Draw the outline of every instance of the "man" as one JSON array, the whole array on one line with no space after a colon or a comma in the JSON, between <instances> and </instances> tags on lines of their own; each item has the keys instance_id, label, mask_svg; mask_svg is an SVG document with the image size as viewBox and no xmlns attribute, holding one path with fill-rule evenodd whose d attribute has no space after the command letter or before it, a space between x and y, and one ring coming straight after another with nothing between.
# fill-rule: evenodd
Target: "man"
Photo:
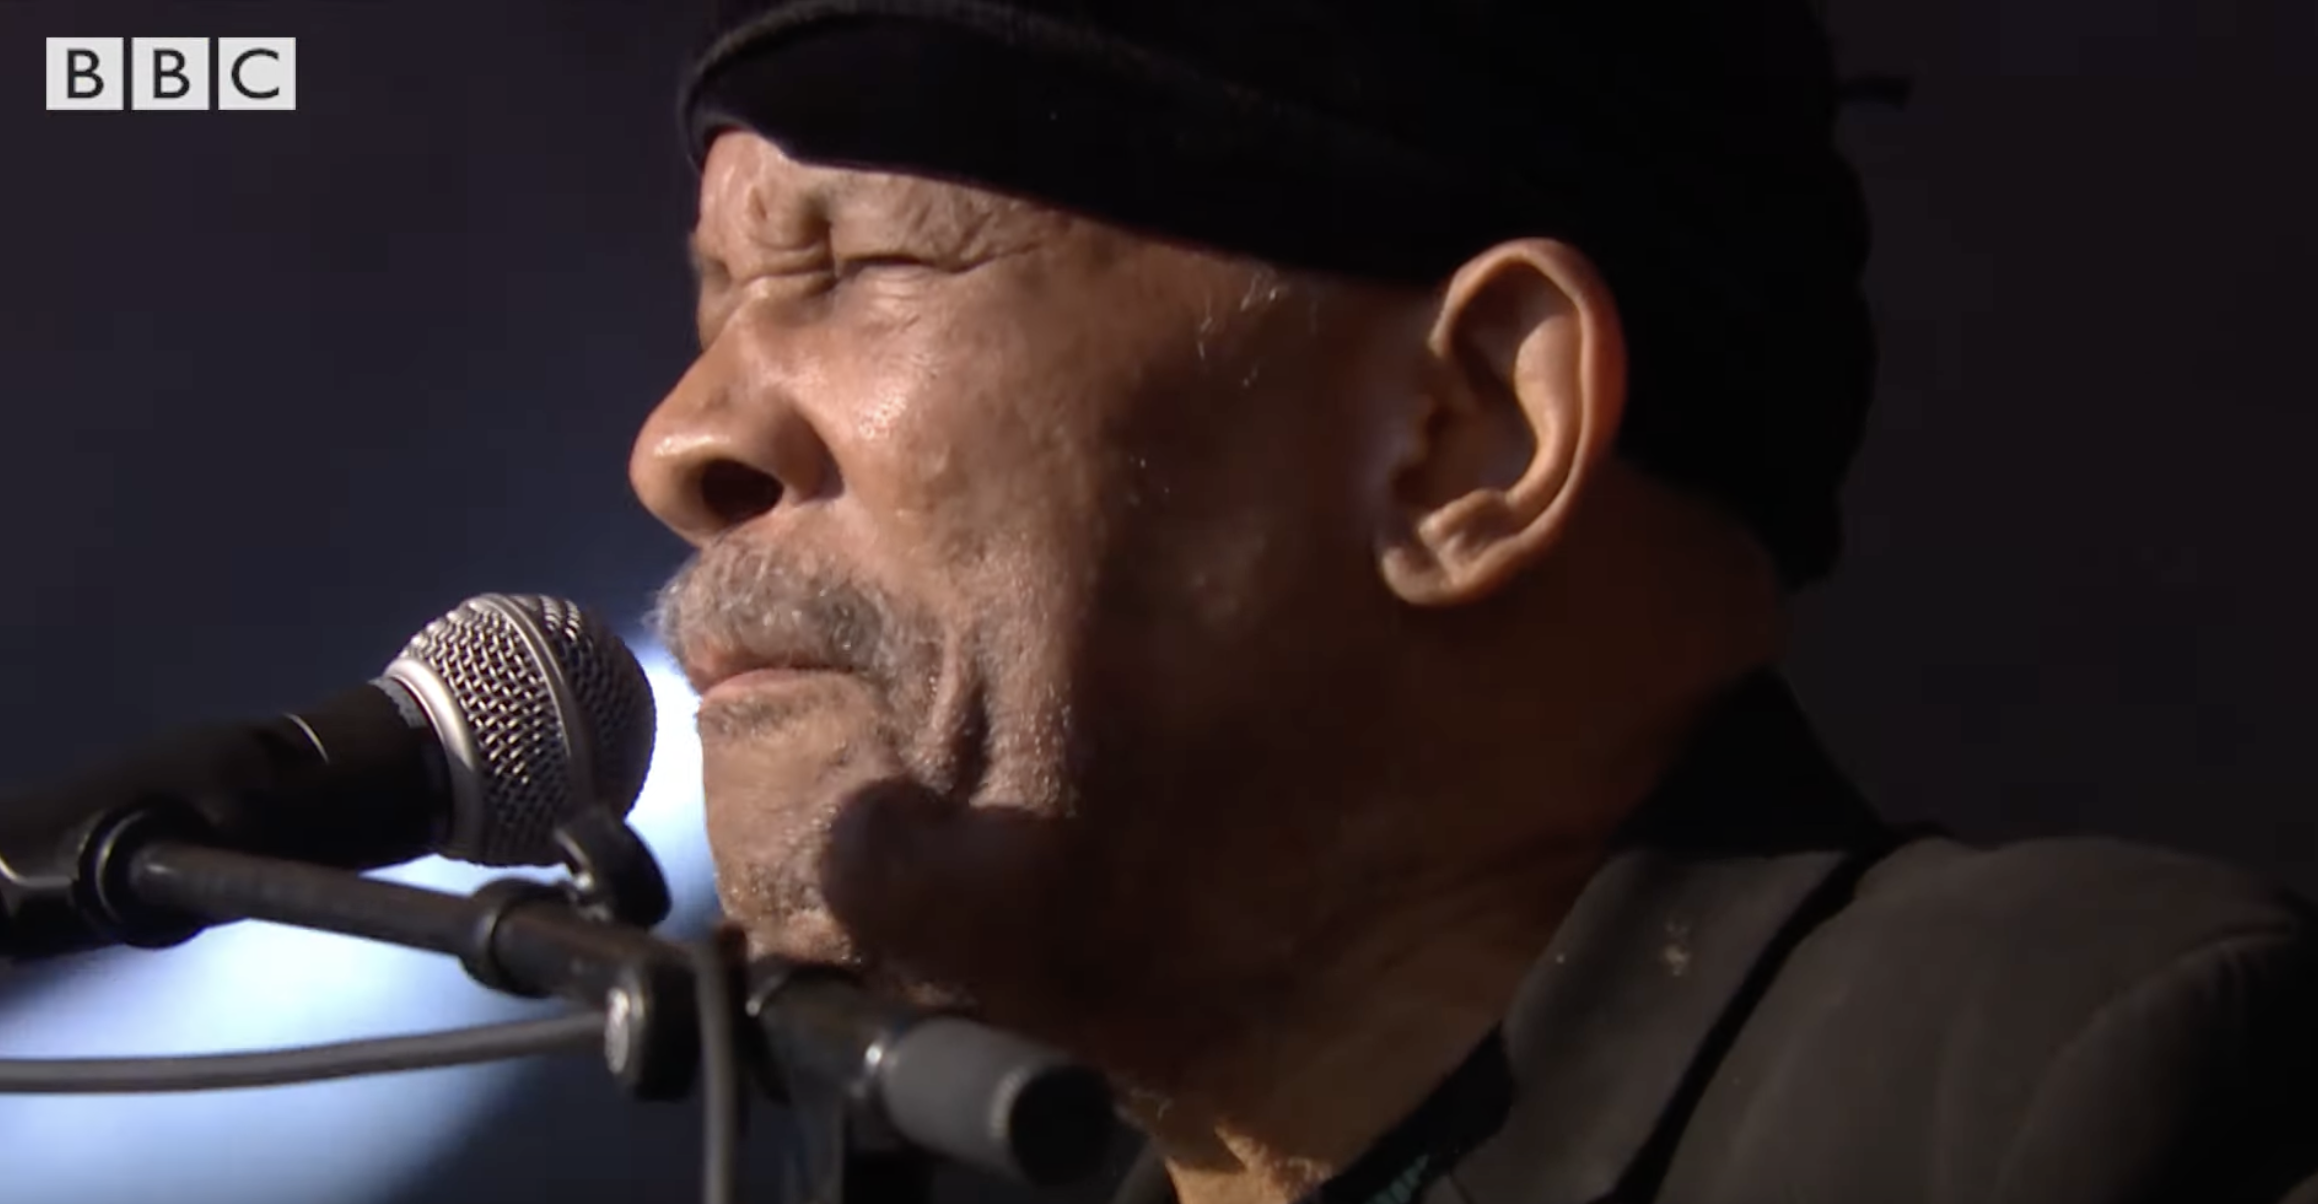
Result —
<instances>
[{"instance_id":1,"label":"man","mask_svg":"<svg viewBox=\"0 0 2318 1204\"><path fill-rule=\"evenodd\" d=\"M962 1007L1074 1050L1119 1082L1183 1204L1941 1201L2318 1200L2318 1124L2302 1088L2318 1064L2318 950L2300 904L2215 866L2093 841L1982 850L1881 825L1828 764L1774 676L1788 595L1833 562L1836 493L1871 379L1858 191L1832 146L1829 56L1807 12L1783 1L792 0L725 10L684 97L697 164L700 357L643 427L631 470L639 497L700 553L664 596L663 629L699 689L709 823L727 909L763 951L851 964L892 990Z\"/></svg>"}]
</instances>

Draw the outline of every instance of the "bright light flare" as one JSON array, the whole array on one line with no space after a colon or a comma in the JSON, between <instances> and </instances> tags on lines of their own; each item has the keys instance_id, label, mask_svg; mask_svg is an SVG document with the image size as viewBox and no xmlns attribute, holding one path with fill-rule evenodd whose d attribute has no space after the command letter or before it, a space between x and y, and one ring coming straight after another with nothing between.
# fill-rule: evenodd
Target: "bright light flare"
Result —
<instances>
[{"instance_id":1,"label":"bright light flare","mask_svg":"<svg viewBox=\"0 0 2318 1204\"><path fill-rule=\"evenodd\" d=\"M309 1204L321 1200L366 1204L403 1189L516 1084L516 1067L502 1064L280 1088L165 1096L0 1096L0 1177L10 1204ZM446 957L249 922L214 930L173 951L93 954L75 976L0 1006L0 1057L140 1056L242 1051L398 1034L525 1018L551 1009L485 991ZM712 873L700 815L700 767L691 690L663 651L643 638L630 638L654 690L659 719L653 764L630 822L659 857L676 901L672 927L696 928L714 913ZM430 858L379 876L439 890L468 891L502 872Z\"/></svg>"}]
</instances>

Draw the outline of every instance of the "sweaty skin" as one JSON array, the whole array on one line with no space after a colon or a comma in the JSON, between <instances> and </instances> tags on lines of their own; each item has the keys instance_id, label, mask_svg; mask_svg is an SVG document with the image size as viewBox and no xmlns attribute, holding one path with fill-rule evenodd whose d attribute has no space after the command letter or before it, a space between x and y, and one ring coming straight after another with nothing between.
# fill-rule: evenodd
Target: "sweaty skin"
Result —
<instances>
[{"instance_id":1,"label":"sweaty skin","mask_svg":"<svg viewBox=\"0 0 2318 1204\"><path fill-rule=\"evenodd\" d=\"M1543 239L1494 247L1433 292L1284 273L947 182L799 163L759 136L729 132L709 150L694 237L702 352L640 432L630 474L643 503L698 550L662 597L662 631L698 689L709 828L725 907L761 951L854 965L891 990L958 1005L1065 1046L1115 1074L1162 1145L1187 1204L1287 1200L1321 1180L1413 1104L1494 1022L1624 812L1646 791L1702 702L1776 647L1777 589L1766 560L1734 523L1626 468L1612 453L1626 371L1614 302L1581 253Z\"/></svg>"}]
</instances>

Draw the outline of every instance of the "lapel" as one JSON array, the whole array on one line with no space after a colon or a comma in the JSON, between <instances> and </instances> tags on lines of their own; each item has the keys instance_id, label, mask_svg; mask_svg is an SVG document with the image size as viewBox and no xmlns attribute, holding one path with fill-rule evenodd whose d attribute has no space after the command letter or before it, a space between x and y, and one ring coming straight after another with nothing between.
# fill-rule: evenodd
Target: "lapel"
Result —
<instances>
[{"instance_id":1,"label":"lapel","mask_svg":"<svg viewBox=\"0 0 2318 1204\"><path fill-rule=\"evenodd\" d=\"M1697 1092L1789 949L1844 902L1859 874L1898 842L1828 759L1783 681L1767 671L1744 682L1710 716L1680 762L1627 825L1520 988L1493 1045L1478 1056L1503 1059L1503 1075L1458 1075L1459 1080L1510 1082L1509 1101L1493 1133L1431 1182L1424 1204L1601 1204L1628 1190L1646 1193ZM1147 1149L1113 1198L1113 1204L1175 1204L1163 1166Z\"/></svg>"},{"instance_id":2,"label":"lapel","mask_svg":"<svg viewBox=\"0 0 2318 1204\"><path fill-rule=\"evenodd\" d=\"M1677 1137L1693 1098L1792 945L1846 901L1859 873L1897 842L1824 755L1786 687L1767 673L1743 685L1710 720L1684 759L1623 834L1617 850L1586 888L1518 993L1502 1029L1514 1100L1502 1127L1449 1172L1438 1191L1462 1204L1596 1204L1632 1190L1645 1199L1663 1143Z\"/></svg>"}]
</instances>

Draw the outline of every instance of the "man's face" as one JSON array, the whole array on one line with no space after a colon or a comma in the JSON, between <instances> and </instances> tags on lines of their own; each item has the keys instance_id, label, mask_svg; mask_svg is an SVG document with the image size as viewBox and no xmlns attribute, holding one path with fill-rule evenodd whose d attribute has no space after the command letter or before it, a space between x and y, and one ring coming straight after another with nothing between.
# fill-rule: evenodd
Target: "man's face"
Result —
<instances>
[{"instance_id":1,"label":"man's face","mask_svg":"<svg viewBox=\"0 0 2318 1204\"><path fill-rule=\"evenodd\" d=\"M1328 856L1331 781L1359 770L1366 654L1399 617L1374 573L1376 476L1389 468L1364 416L1383 360L1415 351L1388 299L1345 288L1282 284L1253 267L944 182L797 164L758 136L728 133L711 147L700 190L701 356L645 425L631 467L639 497L701 552L664 597L664 632L703 695L700 712L709 825L725 906L763 952L851 963L932 996L976 1002L1028 1023L1188 981L1269 973L1292 936Z\"/></svg>"}]
</instances>

